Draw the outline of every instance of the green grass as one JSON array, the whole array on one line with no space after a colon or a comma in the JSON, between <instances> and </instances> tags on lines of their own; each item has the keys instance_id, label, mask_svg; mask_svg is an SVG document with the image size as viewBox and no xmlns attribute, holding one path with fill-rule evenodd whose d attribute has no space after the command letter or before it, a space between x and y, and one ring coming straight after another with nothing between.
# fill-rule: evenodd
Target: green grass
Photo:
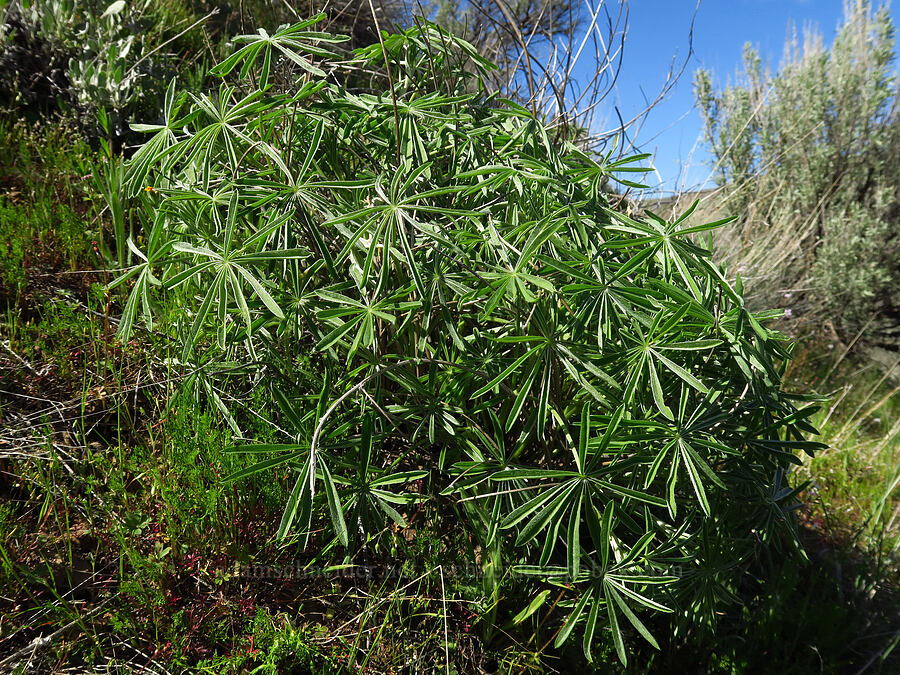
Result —
<instances>
[{"instance_id":1,"label":"green grass","mask_svg":"<svg viewBox=\"0 0 900 675\"><path fill-rule=\"evenodd\" d=\"M14 302L17 296L25 291L26 274L30 271L33 282L40 284L53 272L73 272L85 268L91 259L92 241L96 241L99 223L98 204L87 192L86 175L90 173L89 148L73 134L60 127L36 124L0 122L0 152L6 160L0 173L0 246L4 252L0 259L0 280L4 296ZM78 283L72 279L68 286Z\"/></svg>"},{"instance_id":2,"label":"green grass","mask_svg":"<svg viewBox=\"0 0 900 675\"><path fill-rule=\"evenodd\" d=\"M898 362L884 366L875 361L865 347L853 350L839 343L813 338L813 348L809 349L805 360L796 364L794 376L799 386L816 389L830 399L817 416L822 438L830 448L805 461L803 469L814 482L813 496L823 518L831 519L828 525L844 530L855 545L872 552L897 569L896 555L900 542L900 385Z\"/></svg>"}]
</instances>

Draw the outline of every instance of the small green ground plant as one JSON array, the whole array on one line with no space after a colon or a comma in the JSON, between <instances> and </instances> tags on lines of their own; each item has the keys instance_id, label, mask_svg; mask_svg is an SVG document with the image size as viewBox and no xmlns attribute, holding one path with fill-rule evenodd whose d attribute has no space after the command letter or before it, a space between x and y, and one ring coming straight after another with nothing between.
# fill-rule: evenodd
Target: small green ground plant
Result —
<instances>
[{"instance_id":1,"label":"small green ground plant","mask_svg":"<svg viewBox=\"0 0 900 675\"><path fill-rule=\"evenodd\" d=\"M492 68L467 43L425 21L341 62L328 49L343 38L314 30L318 18L234 39L237 50L212 70L224 80L216 93L191 94L170 86L164 123L135 127L153 135L128 163L127 182L146 212L144 232L127 242L136 263L115 285L131 284L119 332L126 339L138 320L152 325L156 297L181 308L170 325L179 341L178 360L196 392L205 393L240 433L231 402L252 387L265 389L282 442L238 442L228 452L257 454L262 461L228 476L233 482L255 473L288 468L295 477L278 532L352 563L358 552L379 546L378 534L391 522L403 529L424 498L462 516L479 547L487 599L480 618L489 630L496 617L498 579L512 574L534 595L511 621L524 623L559 593L551 611L558 646L579 632L586 656L605 631L624 663L628 633L658 644L638 614L674 612L684 625L715 622L717 608L748 563L764 550L777 557L793 550L792 517L799 489L789 479L796 452L820 446L803 438L815 409L781 390L780 372L790 353L783 337L763 324L781 312L752 314L743 305L741 284L730 285L695 238L725 222L690 225L691 209L675 221L631 219L612 206L602 185L642 158L592 157L550 131L533 113L478 88L480 74ZM388 89L377 94L335 85L328 73L359 68L377 73ZM279 59L296 67L291 87L269 77ZM313 380L296 378L299 361L312 363ZM424 495L412 486L425 478L434 491Z\"/></svg>"}]
</instances>

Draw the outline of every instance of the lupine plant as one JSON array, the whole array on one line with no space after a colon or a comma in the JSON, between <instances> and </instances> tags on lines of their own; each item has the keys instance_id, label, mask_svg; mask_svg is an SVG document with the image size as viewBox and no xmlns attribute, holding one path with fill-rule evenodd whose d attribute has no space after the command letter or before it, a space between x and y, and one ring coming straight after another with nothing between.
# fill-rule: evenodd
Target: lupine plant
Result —
<instances>
[{"instance_id":1,"label":"lupine plant","mask_svg":"<svg viewBox=\"0 0 900 675\"><path fill-rule=\"evenodd\" d=\"M623 663L626 635L634 631L658 645L641 616L675 612L689 622L712 616L742 568L761 550L788 551L797 489L788 482L796 451L817 448L804 438L813 409L780 390L780 374L790 349L764 322L779 313L751 314L743 305L741 284L731 285L698 240L721 223L691 224L691 209L672 223L652 215L632 218L613 203L605 184L643 159L590 155L556 134L531 112L477 86L491 66L463 41L427 21L342 61L328 51L341 38L314 30L319 18L237 39L237 51L212 70L223 82L211 95L169 89L164 120L134 127L152 135L126 167L131 195L144 202L145 232L127 242L137 263L116 281L129 290L119 333L124 340L165 296L169 325L180 340L179 360L198 396L209 396L238 432L235 372L268 391L283 444L239 440L229 452L258 454L261 461L229 477L236 481L252 472L290 469L295 478L278 532L308 543L310 530L326 528L332 544L351 556L392 522L402 527L421 495L410 484L427 477L433 499L461 516L480 546L483 565L510 568L540 591L519 617L534 613L554 586L559 588L557 646L579 633L586 656L606 628ZM296 64L296 80L286 84L269 77L276 59Z\"/></svg>"}]
</instances>

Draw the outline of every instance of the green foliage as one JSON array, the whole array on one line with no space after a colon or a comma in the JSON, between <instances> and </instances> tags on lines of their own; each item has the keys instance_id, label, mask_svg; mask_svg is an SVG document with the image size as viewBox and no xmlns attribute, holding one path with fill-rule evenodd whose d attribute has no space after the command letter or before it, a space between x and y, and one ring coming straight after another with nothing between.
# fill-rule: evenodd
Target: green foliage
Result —
<instances>
[{"instance_id":1,"label":"green foliage","mask_svg":"<svg viewBox=\"0 0 900 675\"><path fill-rule=\"evenodd\" d=\"M251 671L255 675L274 675L285 672L297 672L320 673L333 672L340 668L340 663L334 661L311 645L311 634L294 626L288 620L281 626L275 626L270 617L260 612L254 623L254 635L258 637L255 643L263 652L260 664Z\"/></svg>"},{"instance_id":2,"label":"green foliage","mask_svg":"<svg viewBox=\"0 0 900 675\"><path fill-rule=\"evenodd\" d=\"M91 239L99 238L95 208L81 178L90 171L90 149L71 130L44 124L0 123L0 174L4 193L0 198L0 246L3 254L0 258L0 297L12 302L26 290L28 273L39 274L62 268L70 271L90 259Z\"/></svg>"},{"instance_id":3,"label":"green foliage","mask_svg":"<svg viewBox=\"0 0 900 675\"><path fill-rule=\"evenodd\" d=\"M531 603L515 609L520 623L544 608L556 586L557 646L578 633L586 656L607 631L621 661L627 660L626 636L635 632L657 646L640 614L676 612L686 623L712 622L743 568L764 548L776 557L792 549L792 516L798 490L788 482L796 451L820 447L804 439L814 407L795 408L796 397L780 391L780 373L789 352L783 337L763 324L779 312L754 315L693 237L725 223L689 224L692 209L671 223L652 215L637 221L611 207L602 185L619 172L639 172L635 158L591 157L569 143L554 143L542 121L518 105L468 88L460 64L474 64L480 77L492 67L465 42L428 22L358 53L352 65L328 56L334 36L309 30L313 21L256 38L214 69L224 82L214 94L170 91L164 124L138 128L154 134L127 167L129 188L146 213L143 232L127 243L139 262L116 282L134 281L119 331L124 340L160 296L179 309L171 325L180 343L178 358L193 391L205 392L236 428L230 397L214 393L252 387L265 390L280 439L237 443L229 453L261 455L261 462L230 474L231 481L264 471L290 471L294 482L278 532L306 543L323 516L332 524L323 544L356 553L392 522L403 527L424 498L462 515L481 549L487 594L509 573L538 589ZM319 74L346 69L390 70L391 90L382 94L352 93ZM297 65L295 86L271 87L265 74L285 57ZM298 380L293 373L300 360L309 360L315 376ZM442 494L425 495L413 485L426 475Z\"/></svg>"},{"instance_id":4,"label":"green foliage","mask_svg":"<svg viewBox=\"0 0 900 675\"><path fill-rule=\"evenodd\" d=\"M897 328L898 306L890 299L900 260L893 224L900 215L897 188L900 151L900 125L897 120L894 70L894 29L887 6L874 13L868 0L856 0L846 5L846 15L832 46L827 50L819 33L807 32L801 46L795 33L789 42L781 65L775 74L766 71L756 50L745 47L744 71L733 85L715 92L710 72L699 70L695 79L696 95L716 164L718 181L727 188L728 210L741 214L744 231L733 261L747 266L754 275L769 276L772 288L813 288L812 303L824 304L826 315L851 336L876 317L890 330Z\"/></svg>"}]
</instances>

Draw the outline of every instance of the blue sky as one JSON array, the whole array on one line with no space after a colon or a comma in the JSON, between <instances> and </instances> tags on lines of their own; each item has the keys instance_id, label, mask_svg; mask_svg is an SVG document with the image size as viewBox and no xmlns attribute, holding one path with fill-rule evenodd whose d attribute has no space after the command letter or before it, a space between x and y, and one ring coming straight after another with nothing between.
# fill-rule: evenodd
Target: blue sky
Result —
<instances>
[{"instance_id":1,"label":"blue sky","mask_svg":"<svg viewBox=\"0 0 900 675\"><path fill-rule=\"evenodd\" d=\"M789 22L794 22L800 32L807 24L815 24L829 45L843 16L843 0L701 0L694 24L693 41L694 52L681 79L666 99L652 111L634 138L642 151L654 153L657 175L649 174L644 182L667 191L700 186L709 175L708 158L700 136L700 116L694 108L692 81L694 71L701 67L711 70L717 87L727 84L740 64L743 46L747 42L757 46L763 59L774 71L780 62ZM595 130L615 125L617 118L611 106L616 105L625 120L644 108L646 97L653 98L663 85L673 56L680 65L688 53L691 21L697 0L629 0L630 13L623 65L616 89L607 100L605 109L595 117ZM897 26L898 10L892 6L892 15Z\"/></svg>"}]
</instances>

